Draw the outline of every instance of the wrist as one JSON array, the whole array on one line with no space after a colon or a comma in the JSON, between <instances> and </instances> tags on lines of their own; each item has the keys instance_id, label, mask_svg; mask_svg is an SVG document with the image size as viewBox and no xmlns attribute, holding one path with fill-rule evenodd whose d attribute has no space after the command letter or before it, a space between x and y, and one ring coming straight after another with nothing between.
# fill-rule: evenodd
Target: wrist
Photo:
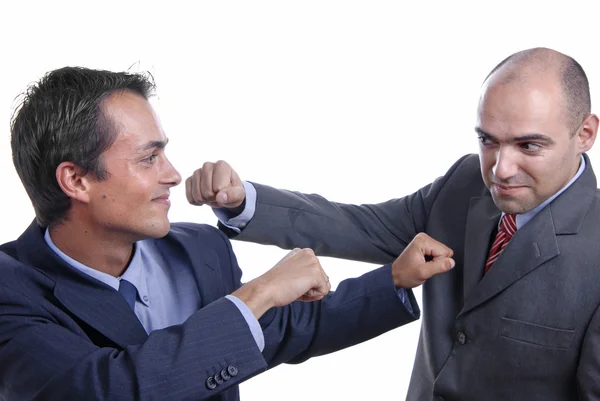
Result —
<instances>
[{"instance_id":1,"label":"wrist","mask_svg":"<svg viewBox=\"0 0 600 401\"><path fill-rule=\"evenodd\" d=\"M246 304L257 320L269 309L274 306L268 295L268 292L258 279L255 279L245 284L234 292L232 294Z\"/></svg>"},{"instance_id":2,"label":"wrist","mask_svg":"<svg viewBox=\"0 0 600 401\"><path fill-rule=\"evenodd\" d=\"M391 263L391 272L394 285L396 289L404 288L403 285L399 271L400 270L396 265L394 262L392 265Z\"/></svg>"}]
</instances>

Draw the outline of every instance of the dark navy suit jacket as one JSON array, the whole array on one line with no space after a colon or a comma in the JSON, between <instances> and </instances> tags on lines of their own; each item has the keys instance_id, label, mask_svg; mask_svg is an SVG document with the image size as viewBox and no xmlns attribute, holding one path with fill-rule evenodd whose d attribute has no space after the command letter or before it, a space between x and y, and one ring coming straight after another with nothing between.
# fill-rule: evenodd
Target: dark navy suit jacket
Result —
<instances>
[{"instance_id":1,"label":"dark navy suit jacket","mask_svg":"<svg viewBox=\"0 0 600 401\"><path fill-rule=\"evenodd\" d=\"M410 292L410 301L416 316L409 313L398 298L388 264L359 278L346 280L322 301L309 303L296 302L286 307L272 308L260 320L265 339L265 349L260 352L245 320L233 303L223 297L240 286L241 272L228 239L215 227L185 223L172 225L170 233L156 244L190 260L203 306L183 323L147 334L126 301L117 291L67 265L48 247L43 238L43 229L34 222L18 240L0 246L0 396L0 400L238 400L238 383L280 363L299 363L312 356L328 353L363 341L418 318L419 308Z\"/></svg>"}]
</instances>

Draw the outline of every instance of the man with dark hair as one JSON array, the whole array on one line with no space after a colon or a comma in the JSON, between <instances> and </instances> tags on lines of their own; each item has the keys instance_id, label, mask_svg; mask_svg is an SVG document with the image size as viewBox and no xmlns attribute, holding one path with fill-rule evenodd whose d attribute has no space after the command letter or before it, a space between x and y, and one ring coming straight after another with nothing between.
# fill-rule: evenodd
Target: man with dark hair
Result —
<instances>
[{"instance_id":1,"label":"man with dark hair","mask_svg":"<svg viewBox=\"0 0 600 401\"><path fill-rule=\"evenodd\" d=\"M600 195L587 153L596 139L600 119L590 112L589 88L584 71L575 60L556 51L541 48L523 51L504 60L485 80L479 104L476 130L480 145L479 155L465 155L442 177L413 194L378 204L356 206L330 202L317 195L308 195L242 182L226 163L206 164L186 181L191 204L211 203L221 221L221 229L238 239L286 247L295 246L312 247L317 254L385 264L402 252L418 232L425 232L452 248L457 265L451 272L431 278L423 285L424 318L407 399L411 401L435 400L486 401L506 400L583 401L600 400L600 246Z\"/></svg>"},{"instance_id":2,"label":"man with dark hair","mask_svg":"<svg viewBox=\"0 0 600 401\"><path fill-rule=\"evenodd\" d=\"M154 88L153 82L143 75L73 68L52 71L29 89L12 122L12 145L15 167L35 208L36 219L18 240L0 246L0 400L238 400L237 384L279 363L299 363L312 356L329 353L366 340L418 318L419 308L410 292L396 290L452 268L451 250L422 233L396 261L361 277L344 281L330 294L329 280L311 249L295 249L265 274L242 286L240 270L228 239L214 227L189 223L169 224L170 189L182 180L164 153L168 140L148 100Z\"/></svg>"}]
</instances>

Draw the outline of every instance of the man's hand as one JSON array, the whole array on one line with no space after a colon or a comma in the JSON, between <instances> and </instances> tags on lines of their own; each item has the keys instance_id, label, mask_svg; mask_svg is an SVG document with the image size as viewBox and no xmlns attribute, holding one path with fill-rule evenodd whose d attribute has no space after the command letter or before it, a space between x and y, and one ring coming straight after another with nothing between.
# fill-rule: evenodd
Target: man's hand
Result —
<instances>
[{"instance_id":1,"label":"man's hand","mask_svg":"<svg viewBox=\"0 0 600 401\"><path fill-rule=\"evenodd\" d=\"M394 283L397 288L413 288L422 284L428 279L437 274L449 271L456 264L452 258L453 252L451 249L424 233L419 233L415 237L404 250L398 258L392 263L392 274L394 279Z\"/></svg>"},{"instance_id":2,"label":"man's hand","mask_svg":"<svg viewBox=\"0 0 600 401\"><path fill-rule=\"evenodd\" d=\"M296 300L307 301L319 300L329 293L331 287L327 276L323 270L318 259L311 249L294 249L289 253L270 270L261 276L245 284L232 294L244 302L252 311L257 319L272 307L283 306Z\"/></svg>"},{"instance_id":3,"label":"man's hand","mask_svg":"<svg viewBox=\"0 0 600 401\"><path fill-rule=\"evenodd\" d=\"M236 208L242 204L246 196L245 190L241 180L237 174L227 162L220 160L215 163L209 162L204 163L202 168L196 170L190 177L186 179L186 195L189 203L198 206L206 204L214 208Z\"/></svg>"}]
</instances>

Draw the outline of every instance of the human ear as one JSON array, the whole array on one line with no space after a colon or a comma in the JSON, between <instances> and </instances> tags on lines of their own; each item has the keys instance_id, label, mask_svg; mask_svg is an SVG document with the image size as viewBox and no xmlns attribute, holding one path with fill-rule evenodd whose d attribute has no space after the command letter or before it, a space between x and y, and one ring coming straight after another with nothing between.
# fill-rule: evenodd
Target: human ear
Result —
<instances>
[{"instance_id":1,"label":"human ear","mask_svg":"<svg viewBox=\"0 0 600 401\"><path fill-rule=\"evenodd\" d=\"M56 170L56 178L59 185L63 192L70 198L85 203L89 203L89 195L90 185L89 174L85 174L82 168L72 162L66 161L61 163L60 163Z\"/></svg>"}]
</instances>

